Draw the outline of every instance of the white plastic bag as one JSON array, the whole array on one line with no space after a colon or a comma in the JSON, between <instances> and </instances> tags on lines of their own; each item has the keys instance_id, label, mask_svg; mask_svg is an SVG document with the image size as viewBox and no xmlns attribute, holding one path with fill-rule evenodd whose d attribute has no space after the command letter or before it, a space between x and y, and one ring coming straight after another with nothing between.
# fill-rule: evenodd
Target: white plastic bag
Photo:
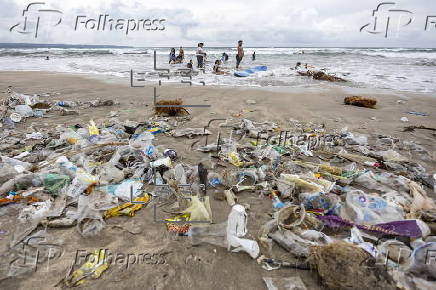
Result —
<instances>
[{"instance_id":1,"label":"white plastic bag","mask_svg":"<svg viewBox=\"0 0 436 290\"><path fill-rule=\"evenodd\" d=\"M228 218L227 229L227 236L228 250L230 251L232 247L236 248L231 252L236 252L243 251L247 253L254 259L259 255L260 251L259 247L256 241L241 238L247 234L247 214L244 207L241 205L237 204L233 206Z\"/></svg>"},{"instance_id":2,"label":"white plastic bag","mask_svg":"<svg viewBox=\"0 0 436 290\"><path fill-rule=\"evenodd\" d=\"M347 192L346 201L340 209L340 216L344 219L349 220L357 224L366 225L373 225L381 223L385 223L404 219L404 213L402 209L378 196L374 195L369 195L360 190L356 190Z\"/></svg>"}]
</instances>

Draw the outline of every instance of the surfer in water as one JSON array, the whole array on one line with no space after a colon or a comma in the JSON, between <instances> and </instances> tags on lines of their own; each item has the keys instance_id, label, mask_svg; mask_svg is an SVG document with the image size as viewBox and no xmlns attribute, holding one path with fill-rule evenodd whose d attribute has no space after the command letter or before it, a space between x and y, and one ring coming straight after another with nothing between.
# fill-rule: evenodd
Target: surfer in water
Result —
<instances>
[{"instance_id":1,"label":"surfer in water","mask_svg":"<svg viewBox=\"0 0 436 290\"><path fill-rule=\"evenodd\" d=\"M244 56L244 50L242 46L243 45L243 41L241 40L239 40L238 43L236 59L236 69L239 69L239 65L242 60Z\"/></svg>"}]
</instances>

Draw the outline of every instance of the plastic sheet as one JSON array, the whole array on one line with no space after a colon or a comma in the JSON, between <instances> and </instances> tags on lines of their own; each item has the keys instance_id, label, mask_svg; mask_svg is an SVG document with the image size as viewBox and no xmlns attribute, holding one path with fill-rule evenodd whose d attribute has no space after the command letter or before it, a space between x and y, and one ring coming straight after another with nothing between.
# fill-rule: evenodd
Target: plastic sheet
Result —
<instances>
[{"instance_id":1,"label":"plastic sheet","mask_svg":"<svg viewBox=\"0 0 436 290\"><path fill-rule=\"evenodd\" d=\"M345 219L352 221L358 224L367 225L373 225L388 222L400 220L404 219L404 213L402 209L388 202L379 196L366 194L362 191L358 190L347 192L346 201L340 209L340 216Z\"/></svg>"},{"instance_id":2,"label":"plastic sheet","mask_svg":"<svg viewBox=\"0 0 436 290\"><path fill-rule=\"evenodd\" d=\"M236 252L243 251L247 253L254 259L259 255L260 251L259 247L256 241L245 239L242 238L247 234L247 214L244 207L241 205L237 204L233 206L228 218L227 229L227 237L228 249L229 251L233 248L232 252Z\"/></svg>"}]
</instances>

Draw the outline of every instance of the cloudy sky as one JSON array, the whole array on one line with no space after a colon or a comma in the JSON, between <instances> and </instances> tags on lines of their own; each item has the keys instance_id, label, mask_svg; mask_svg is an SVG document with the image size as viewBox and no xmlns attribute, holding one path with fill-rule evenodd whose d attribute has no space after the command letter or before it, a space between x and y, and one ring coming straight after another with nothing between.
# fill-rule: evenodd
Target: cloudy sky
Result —
<instances>
[{"instance_id":1,"label":"cloudy sky","mask_svg":"<svg viewBox=\"0 0 436 290\"><path fill-rule=\"evenodd\" d=\"M0 42L58 43L95 45L100 44L146 46L195 46L197 42L203 41L209 46L233 46L238 39L243 39L246 46L346 46L367 47L371 46L384 47L436 47L436 28L430 23L426 32L425 27L427 16L436 15L436 6L434 0L389 0L397 4L388 6L379 13L377 30L378 34L369 33L372 29L374 22L371 11L384 1L364 0L306 0L302 1L286 0L165 0L61 0L56 1L33 0L46 3L35 7L34 11L27 12L28 22L26 31L31 32L35 25L36 16L41 15L37 39L33 33L22 34L24 21L23 10L32 1L16 0L0 0ZM100 14L108 14L110 18L132 20L137 21L141 19L166 19L164 31L156 31L134 30L126 35L125 30L101 31L86 29L81 25L74 31L77 16L86 16L80 19L98 19ZM54 27L59 14L45 12L37 12L38 9L56 9L62 12L62 22ZM384 37L385 21L390 16L388 38ZM403 9L411 12L389 12L388 9ZM403 27L410 17L414 18L410 24ZM360 33L360 27L371 24ZM10 28L16 24L20 24L11 32Z\"/></svg>"}]
</instances>

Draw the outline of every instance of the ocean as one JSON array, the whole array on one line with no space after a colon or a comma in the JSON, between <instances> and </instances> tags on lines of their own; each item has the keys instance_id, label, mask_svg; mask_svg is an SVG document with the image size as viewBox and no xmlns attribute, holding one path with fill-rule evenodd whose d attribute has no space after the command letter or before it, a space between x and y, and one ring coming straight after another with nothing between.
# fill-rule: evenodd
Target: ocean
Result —
<instances>
[{"instance_id":1,"label":"ocean","mask_svg":"<svg viewBox=\"0 0 436 290\"><path fill-rule=\"evenodd\" d=\"M203 81L208 85L220 86L277 87L296 87L301 88L317 86L322 82L305 77L298 76L293 69L297 62L310 65L351 81L346 83L338 83L334 85L352 87L385 89L408 92L431 93L436 92L436 49L388 48L245 48L245 56L241 64L241 69L262 65L268 66L268 70L245 78L233 77L236 48L214 47L205 47L205 51L208 55L206 66L206 74L201 72L192 78L193 84ZM137 73L145 73L141 76L146 80L140 84L149 84L156 83L160 79L166 82L180 82L183 78L175 72L180 68L185 68L186 64L168 65L169 48L44 48L0 48L0 70L7 71L47 71L92 74L122 78L128 81L132 69L135 79L140 77ZM220 58L223 52L229 53L229 61L223 65L223 69L229 71L231 75L215 75L211 73L214 61ZM154 70L153 51L156 50L158 68L167 68L171 71L169 80L160 78L158 73ZM192 59L196 66L195 48L186 47L185 52L185 61ZM252 61L251 54L256 51L256 60ZM51 58L46 61L46 55Z\"/></svg>"}]
</instances>

